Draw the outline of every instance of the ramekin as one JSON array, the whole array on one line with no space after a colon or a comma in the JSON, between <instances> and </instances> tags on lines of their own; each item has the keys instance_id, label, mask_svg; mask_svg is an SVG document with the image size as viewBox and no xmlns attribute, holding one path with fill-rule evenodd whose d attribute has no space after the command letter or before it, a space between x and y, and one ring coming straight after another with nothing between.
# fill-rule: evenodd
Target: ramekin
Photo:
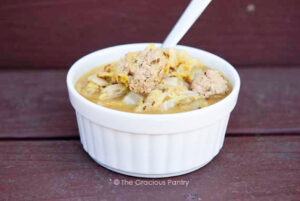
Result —
<instances>
[{"instance_id":1,"label":"ramekin","mask_svg":"<svg viewBox=\"0 0 300 201\"><path fill-rule=\"evenodd\" d=\"M224 99L210 106L197 110L187 112L172 114L138 114L119 111L103 107L87 100L83 97L75 90L74 86L79 77L93 68L102 64L118 60L128 52L142 50L150 43L136 43L116 46L96 51L85 56L72 65L67 75L67 84L70 101L76 112L81 142L85 151L98 163L102 166L119 173L132 176L151 178L157 178L175 176L184 174L193 171L202 167L212 160L219 152L223 144L228 121L231 113L236 104L240 87L240 78L235 68L223 59L213 54L196 48L179 45L175 48L184 50L190 55L199 59L207 66L220 70L229 79L233 86L232 92ZM155 44L159 46L162 44Z\"/></svg>"}]
</instances>

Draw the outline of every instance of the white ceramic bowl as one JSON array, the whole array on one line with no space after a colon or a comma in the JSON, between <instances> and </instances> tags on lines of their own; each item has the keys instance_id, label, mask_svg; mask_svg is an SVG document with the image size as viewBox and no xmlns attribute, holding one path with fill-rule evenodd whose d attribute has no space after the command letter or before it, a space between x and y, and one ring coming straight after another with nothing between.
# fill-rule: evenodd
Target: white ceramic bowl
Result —
<instances>
[{"instance_id":1,"label":"white ceramic bowl","mask_svg":"<svg viewBox=\"0 0 300 201\"><path fill-rule=\"evenodd\" d=\"M217 103L199 110L173 114L138 114L119 111L106 108L89 101L83 97L75 90L74 85L80 76L97 66L120 59L128 52L142 50L149 44L147 43L139 43L111 47L94 52L78 60L70 69L67 76L67 84L71 103L76 112L81 142L85 151L99 164L113 171L128 175L142 177L154 178L174 176L184 174L195 170L205 165L215 157L222 147L229 117L231 112L235 107L240 87L240 78L234 67L221 58L217 56L202 50L190 47L179 45L175 48L184 50L190 55L200 59L205 65L220 70L231 82L233 86L232 92L224 99Z\"/></svg>"}]
</instances>

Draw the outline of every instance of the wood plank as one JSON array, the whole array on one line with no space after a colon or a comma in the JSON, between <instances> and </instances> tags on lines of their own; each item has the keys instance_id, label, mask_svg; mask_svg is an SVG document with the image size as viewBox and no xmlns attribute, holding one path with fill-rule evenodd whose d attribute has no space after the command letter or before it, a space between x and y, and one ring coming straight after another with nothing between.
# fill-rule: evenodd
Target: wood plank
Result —
<instances>
[{"instance_id":1,"label":"wood plank","mask_svg":"<svg viewBox=\"0 0 300 201\"><path fill-rule=\"evenodd\" d=\"M69 102L68 97L65 79L66 75L66 71L57 71L53 70L43 71L30 71L2 71L0 74L0 106L1 110L0 117L0 136L3 137L59 137L71 137L78 136L78 132L76 123L75 114Z\"/></svg>"},{"instance_id":2,"label":"wood plank","mask_svg":"<svg viewBox=\"0 0 300 201\"><path fill-rule=\"evenodd\" d=\"M296 67L294 68L284 68L278 67L258 68L237 69L241 77L241 90L237 106L233 112L229 125L228 132L232 134L245 133L279 133L283 132L292 133L300 133L300 86L299 76L300 74L300 69Z\"/></svg>"},{"instance_id":3,"label":"wood plank","mask_svg":"<svg viewBox=\"0 0 300 201\"><path fill-rule=\"evenodd\" d=\"M28 70L24 71L1 71L0 76L0 138L27 138L78 137L78 132L74 112L69 102L65 82L66 71L62 70L49 70L43 71ZM282 132L291 133L300 133L300 86L299 82L300 68L281 68L252 67L248 68L239 68L238 70L241 76L242 84L240 95L237 106L234 111L231 117L227 134L243 134L278 133Z\"/></svg>"},{"instance_id":4,"label":"wood plank","mask_svg":"<svg viewBox=\"0 0 300 201\"><path fill-rule=\"evenodd\" d=\"M1 1L0 8L0 68L67 68L78 58L92 51L106 47L119 44L150 41L162 41L170 30L189 1L173 0L164 1L158 0L147 1L129 0L125 1L113 0L106 1L82 0L61 0L57 1L49 0L29 0L25 1L19 0ZM295 65L300 64L300 28L299 24L300 14L300 0L275 0L253 1L219 0L213 2L186 36L182 42L184 44L202 48L215 53L227 59L234 64L239 65Z\"/></svg>"},{"instance_id":5,"label":"wood plank","mask_svg":"<svg viewBox=\"0 0 300 201\"><path fill-rule=\"evenodd\" d=\"M203 168L187 175L165 179L140 179L117 174L103 168L95 163L82 149L79 141L0 141L0 200L103 200L122 200L126 201L141 200L202 200L230 200L261 201L271 200L277 201L298 200L300 196L299 188L300 184L300 136L278 136L252 137L226 137L224 148L213 161ZM141 181L165 182L165 185L136 185ZM189 182L188 186L180 185L168 185L168 180L174 182L183 180ZM114 185L114 180L133 182L133 185Z\"/></svg>"}]
</instances>

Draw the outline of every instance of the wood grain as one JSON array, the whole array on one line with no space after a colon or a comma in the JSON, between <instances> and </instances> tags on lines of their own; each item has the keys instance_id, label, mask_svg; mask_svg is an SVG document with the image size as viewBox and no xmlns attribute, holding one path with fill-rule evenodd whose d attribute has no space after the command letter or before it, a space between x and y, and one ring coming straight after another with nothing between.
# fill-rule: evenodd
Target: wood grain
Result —
<instances>
[{"instance_id":1,"label":"wood grain","mask_svg":"<svg viewBox=\"0 0 300 201\"><path fill-rule=\"evenodd\" d=\"M0 76L0 138L44 138L67 137L78 137L78 132L75 118L75 114L69 102L65 81L66 71L62 70L49 70L43 71L28 70L24 71L1 71ZM251 67L238 69L241 76L242 85L238 103L231 117L227 134L258 134L262 133L269 134L285 132L288 133L300 133L300 86L299 82L300 68L284 68Z\"/></svg>"},{"instance_id":2,"label":"wood grain","mask_svg":"<svg viewBox=\"0 0 300 201\"><path fill-rule=\"evenodd\" d=\"M293 68L273 67L265 67L263 68L257 67L252 68L238 69L241 79L241 89L239 99L236 107L231 117L228 132L233 134L244 133L279 133L283 132L292 133L300 133L300 83L299 79L300 71L298 67Z\"/></svg>"},{"instance_id":3,"label":"wood grain","mask_svg":"<svg viewBox=\"0 0 300 201\"><path fill-rule=\"evenodd\" d=\"M75 121L75 114L69 102L68 97L65 79L66 75L66 71L57 71L53 70L43 71L36 71L2 71L0 74L0 106L1 110L0 117L0 127L1 137L55 137L59 136L63 137L78 136L77 126Z\"/></svg>"},{"instance_id":4,"label":"wood grain","mask_svg":"<svg viewBox=\"0 0 300 201\"><path fill-rule=\"evenodd\" d=\"M117 179L135 182L140 182L137 178L129 177L117 174L103 168L95 163L82 149L79 141L0 141L0 200L66 200L71 201L86 200L90 201L103 200L122 201L145 200L171 200L175 201L190 200L209 200L220 201L229 200L262 201L270 200L275 201L294 201L299 200L300 172L300 136L253 137L227 137L223 148L220 153L213 161L203 168L187 175L165 179L155 179L154 181L167 182L184 180L189 182L187 187L180 185L175 186L169 185L154 186L146 185L114 185L113 181ZM153 181L148 179L140 179L144 181Z\"/></svg>"},{"instance_id":5,"label":"wood grain","mask_svg":"<svg viewBox=\"0 0 300 201\"><path fill-rule=\"evenodd\" d=\"M124 1L114 0L25 0L3 0L0 5L0 68L67 68L78 58L92 51L113 45L148 41L153 42L162 41L173 26L188 2L180 0L154 0L150 1L144 0L128 0ZM215 53L227 59L235 65L295 65L300 64L300 28L299 24L300 14L300 0L266 0L262 1L252 0L239 1L233 0L219 0L212 2L201 18L184 38L182 44L198 47Z\"/></svg>"}]
</instances>

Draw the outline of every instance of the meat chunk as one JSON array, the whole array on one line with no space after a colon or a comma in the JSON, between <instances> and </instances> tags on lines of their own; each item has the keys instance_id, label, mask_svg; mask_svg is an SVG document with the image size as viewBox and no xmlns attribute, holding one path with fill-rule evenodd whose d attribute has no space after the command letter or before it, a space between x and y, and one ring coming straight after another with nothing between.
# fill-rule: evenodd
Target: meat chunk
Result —
<instances>
[{"instance_id":1,"label":"meat chunk","mask_svg":"<svg viewBox=\"0 0 300 201\"><path fill-rule=\"evenodd\" d=\"M228 91L228 84L227 82L218 71L214 70L198 70L191 84L191 89L196 92L200 94L202 96L206 98L216 94L223 94Z\"/></svg>"},{"instance_id":2,"label":"meat chunk","mask_svg":"<svg viewBox=\"0 0 300 201\"><path fill-rule=\"evenodd\" d=\"M129 87L132 92L143 94L147 94L151 92L161 81L165 73L165 68L167 64L167 59L162 50L158 49L147 49L143 51L136 55L129 61L124 60L124 63L121 64L123 72L128 72L129 80Z\"/></svg>"}]
</instances>

